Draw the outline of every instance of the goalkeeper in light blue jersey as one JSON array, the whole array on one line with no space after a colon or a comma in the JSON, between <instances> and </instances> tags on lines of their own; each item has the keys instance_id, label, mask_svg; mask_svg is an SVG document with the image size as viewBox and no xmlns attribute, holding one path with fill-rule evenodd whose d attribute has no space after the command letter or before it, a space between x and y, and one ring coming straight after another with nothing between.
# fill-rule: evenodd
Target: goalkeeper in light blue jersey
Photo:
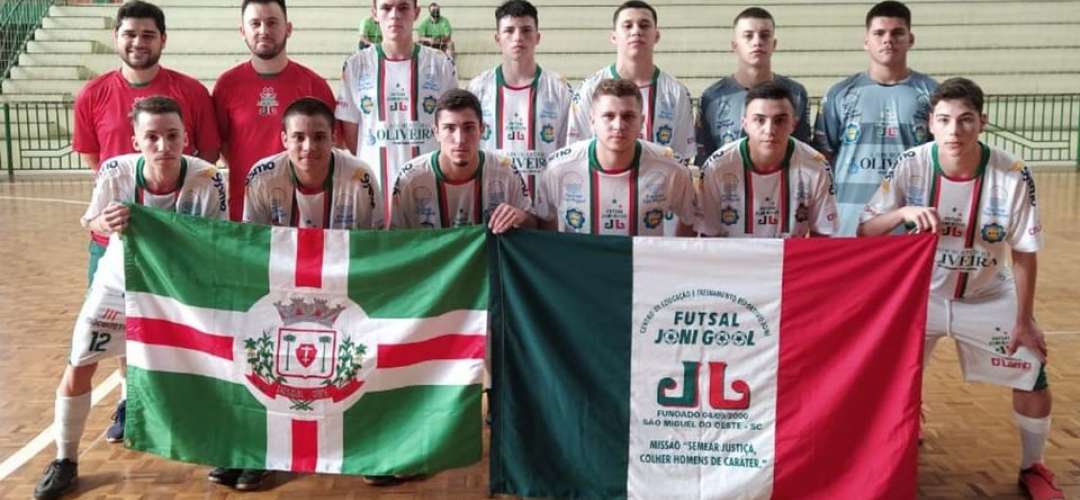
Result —
<instances>
[{"instance_id":1,"label":"goalkeeper in light blue jersey","mask_svg":"<svg viewBox=\"0 0 1080 500\"><path fill-rule=\"evenodd\" d=\"M867 14L864 47L870 58L870 68L833 85L822 100L814 130L814 146L829 158L832 163L839 220L839 235L855 236L861 212L901 152L932 139L928 127L930 97L937 87L937 82L928 76L910 69L907 65L907 53L914 44L914 36L910 30L911 11L901 2L887 1L876 4Z\"/></svg>"},{"instance_id":2,"label":"goalkeeper in light blue jersey","mask_svg":"<svg viewBox=\"0 0 1080 500\"><path fill-rule=\"evenodd\" d=\"M696 164L702 166L712 153L728 144L746 136L742 126L747 93L749 89L765 82L772 82L788 91L791 97L797 122L792 137L803 142L810 143L810 124L807 92L802 83L772 72L772 56L777 46L774 19L768 11L759 7L750 7L739 13L734 20L731 47L736 57L736 70L732 75L723 77L705 90L698 103L698 121L695 127L697 148Z\"/></svg>"}]
</instances>

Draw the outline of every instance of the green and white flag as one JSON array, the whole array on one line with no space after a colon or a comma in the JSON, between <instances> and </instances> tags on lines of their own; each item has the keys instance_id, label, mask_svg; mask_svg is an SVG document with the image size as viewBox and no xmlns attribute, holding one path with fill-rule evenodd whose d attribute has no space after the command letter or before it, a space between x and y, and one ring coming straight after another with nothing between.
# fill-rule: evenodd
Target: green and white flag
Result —
<instances>
[{"instance_id":1,"label":"green and white flag","mask_svg":"<svg viewBox=\"0 0 1080 500\"><path fill-rule=\"evenodd\" d=\"M229 467L354 474L424 474L467 465L481 460L481 402L488 288L482 226L450 230L381 232L282 228L213 221L133 206L125 244L128 381L126 440L129 447L178 460Z\"/></svg>"}]
</instances>

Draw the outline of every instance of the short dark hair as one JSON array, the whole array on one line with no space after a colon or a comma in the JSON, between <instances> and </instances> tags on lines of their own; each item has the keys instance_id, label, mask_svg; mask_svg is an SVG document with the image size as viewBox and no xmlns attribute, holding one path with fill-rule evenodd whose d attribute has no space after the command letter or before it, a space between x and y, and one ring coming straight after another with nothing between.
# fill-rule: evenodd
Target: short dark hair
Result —
<instances>
[{"instance_id":1,"label":"short dark hair","mask_svg":"<svg viewBox=\"0 0 1080 500\"><path fill-rule=\"evenodd\" d=\"M114 31L118 30L124 20L128 18L138 18L136 19L148 18L153 19L158 30L161 35L165 35L166 31L165 17L163 11L157 6L141 0L130 0L119 7L116 16Z\"/></svg>"},{"instance_id":2,"label":"short dark hair","mask_svg":"<svg viewBox=\"0 0 1080 500\"><path fill-rule=\"evenodd\" d=\"M505 17L531 17L538 28L539 25L538 18L538 12L535 6L526 0L508 0L499 6L495 11L496 29L501 19Z\"/></svg>"},{"instance_id":3,"label":"short dark hair","mask_svg":"<svg viewBox=\"0 0 1080 500\"><path fill-rule=\"evenodd\" d=\"M984 101L984 95L982 89L973 81L969 79L961 77L955 77L946 80L940 84L932 95L930 101L931 111L935 108L937 103L943 100L964 100L980 114L982 114Z\"/></svg>"},{"instance_id":4,"label":"short dark hair","mask_svg":"<svg viewBox=\"0 0 1080 500\"><path fill-rule=\"evenodd\" d=\"M644 1L640 0L628 0L618 6L614 13L612 20L613 24L617 23L618 17L621 12L628 9L644 9L650 12L653 18L654 23L658 25L658 16L656 10L651 5Z\"/></svg>"},{"instance_id":5,"label":"short dark hair","mask_svg":"<svg viewBox=\"0 0 1080 500\"><path fill-rule=\"evenodd\" d=\"M241 15L246 11L246 7L250 4L276 4L280 6L285 17L287 20L287 9L285 0L243 0L241 6Z\"/></svg>"},{"instance_id":6,"label":"short dark hair","mask_svg":"<svg viewBox=\"0 0 1080 500\"><path fill-rule=\"evenodd\" d=\"M760 99L771 100L779 100L783 99L788 101L794 109L794 99L790 91L786 88L772 81L767 81L756 85L748 90L745 99L745 106L747 106L754 100Z\"/></svg>"},{"instance_id":7,"label":"short dark hair","mask_svg":"<svg viewBox=\"0 0 1080 500\"><path fill-rule=\"evenodd\" d=\"M133 125L137 122L138 117L143 114L157 115L174 113L183 120L183 115L180 106L174 99L164 96L156 95L137 100L129 113L129 117Z\"/></svg>"},{"instance_id":8,"label":"short dark hair","mask_svg":"<svg viewBox=\"0 0 1080 500\"><path fill-rule=\"evenodd\" d=\"M911 25L911 11L906 5L899 1L887 0L878 3L871 8L866 15L865 22L866 27L869 28L874 18L882 17L891 18L899 18L904 20L907 27L910 29Z\"/></svg>"},{"instance_id":9,"label":"short dark hair","mask_svg":"<svg viewBox=\"0 0 1080 500\"><path fill-rule=\"evenodd\" d=\"M732 26L735 26L741 19L762 19L770 21L775 27L775 21L773 17L766 9L759 7L749 7L740 12L733 20Z\"/></svg>"},{"instance_id":10,"label":"short dark hair","mask_svg":"<svg viewBox=\"0 0 1080 500\"><path fill-rule=\"evenodd\" d=\"M591 99L594 103L600 96L611 96L619 98L626 97L633 97L639 106L639 109L643 107L643 101L638 86L630 80L618 78L620 79L609 79L601 80L594 90Z\"/></svg>"},{"instance_id":11,"label":"short dark hair","mask_svg":"<svg viewBox=\"0 0 1080 500\"><path fill-rule=\"evenodd\" d=\"M334 114L330 107L323 101L313 97L303 97L294 101L287 107L282 116L282 130L286 132L286 125L290 117L297 115L312 117L323 117L332 129L335 123Z\"/></svg>"},{"instance_id":12,"label":"short dark hair","mask_svg":"<svg viewBox=\"0 0 1080 500\"><path fill-rule=\"evenodd\" d=\"M461 89L453 89L447 91L437 100L434 113L434 119L437 124L441 111L458 111L468 109L472 110L476 115L478 120L482 125L482 109L479 99L472 93L467 90Z\"/></svg>"}]
</instances>

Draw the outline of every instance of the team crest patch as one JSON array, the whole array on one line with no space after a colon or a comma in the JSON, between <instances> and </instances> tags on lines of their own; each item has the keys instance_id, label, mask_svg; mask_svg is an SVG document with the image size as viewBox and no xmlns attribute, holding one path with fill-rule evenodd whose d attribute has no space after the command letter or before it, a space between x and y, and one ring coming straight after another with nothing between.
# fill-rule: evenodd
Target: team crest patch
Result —
<instances>
[{"instance_id":1,"label":"team crest patch","mask_svg":"<svg viewBox=\"0 0 1080 500\"><path fill-rule=\"evenodd\" d=\"M580 229L583 227L585 220L585 216L580 210L576 209L568 209L565 214L565 220L566 224L572 228L576 229Z\"/></svg>"},{"instance_id":2,"label":"team crest patch","mask_svg":"<svg viewBox=\"0 0 1080 500\"><path fill-rule=\"evenodd\" d=\"M375 367L365 357L368 353L368 346L335 325L341 316L355 314L347 304L331 304L323 299L315 298L310 301L294 297L287 302L280 300L271 302L279 320L260 325L260 333L245 339L243 345L246 363L246 378L252 390L262 398L287 404L288 411L302 414L316 411L314 407L338 403L356 394L364 384L363 375Z\"/></svg>"},{"instance_id":3,"label":"team crest patch","mask_svg":"<svg viewBox=\"0 0 1080 500\"><path fill-rule=\"evenodd\" d=\"M797 222L802 223L807 221L809 217L809 209L804 203L800 203L796 210L795 214L795 218Z\"/></svg>"},{"instance_id":4,"label":"team crest patch","mask_svg":"<svg viewBox=\"0 0 1080 500\"><path fill-rule=\"evenodd\" d=\"M545 124L541 129L540 133L540 137L543 142L551 144L555 139L555 131L553 126L549 124Z\"/></svg>"},{"instance_id":5,"label":"team crest patch","mask_svg":"<svg viewBox=\"0 0 1080 500\"><path fill-rule=\"evenodd\" d=\"M1002 225L995 223L990 223L983 226L980 232L983 239L989 243L997 243L1003 241L1005 238L1005 229Z\"/></svg>"},{"instance_id":6,"label":"team crest patch","mask_svg":"<svg viewBox=\"0 0 1080 500\"><path fill-rule=\"evenodd\" d=\"M658 144L665 145L670 144L672 137L672 129L669 125L664 125L659 128L656 133L656 141Z\"/></svg>"},{"instance_id":7,"label":"team crest patch","mask_svg":"<svg viewBox=\"0 0 1080 500\"><path fill-rule=\"evenodd\" d=\"M276 93L273 87L264 87L260 93L258 103L258 114L261 116L268 116L273 114L279 106Z\"/></svg>"},{"instance_id":8,"label":"team crest patch","mask_svg":"<svg viewBox=\"0 0 1080 500\"><path fill-rule=\"evenodd\" d=\"M436 99L432 96L429 95L424 98L422 104L423 108L426 113L431 114L434 112L436 105Z\"/></svg>"},{"instance_id":9,"label":"team crest patch","mask_svg":"<svg viewBox=\"0 0 1080 500\"><path fill-rule=\"evenodd\" d=\"M843 135L843 142L846 144L853 144L857 142L861 136L861 128L858 123L852 123L848 124L845 128Z\"/></svg>"},{"instance_id":10,"label":"team crest patch","mask_svg":"<svg viewBox=\"0 0 1080 500\"><path fill-rule=\"evenodd\" d=\"M492 127L490 126L485 125L483 128L482 139L484 141L488 141L491 137L493 132L492 131Z\"/></svg>"},{"instance_id":11,"label":"team crest patch","mask_svg":"<svg viewBox=\"0 0 1080 500\"><path fill-rule=\"evenodd\" d=\"M365 114L371 114L374 108L374 103L370 96L365 96L361 99L360 106L361 111Z\"/></svg>"},{"instance_id":12,"label":"team crest patch","mask_svg":"<svg viewBox=\"0 0 1080 500\"><path fill-rule=\"evenodd\" d=\"M653 229L657 227L664 222L664 214L662 210L657 209L653 209L646 212L643 221L647 229Z\"/></svg>"},{"instance_id":13,"label":"team crest patch","mask_svg":"<svg viewBox=\"0 0 1080 500\"><path fill-rule=\"evenodd\" d=\"M722 224L729 225L733 225L739 222L739 214L737 210L730 206L725 206L720 212L720 220Z\"/></svg>"}]
</instances>

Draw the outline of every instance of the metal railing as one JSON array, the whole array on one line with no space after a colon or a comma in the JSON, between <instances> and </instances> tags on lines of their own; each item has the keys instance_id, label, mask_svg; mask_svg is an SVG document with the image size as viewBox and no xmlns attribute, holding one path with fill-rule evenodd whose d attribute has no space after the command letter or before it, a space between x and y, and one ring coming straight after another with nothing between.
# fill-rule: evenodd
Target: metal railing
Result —
<instances>
[{"instance_id":1,"label":"metal railing","mask_svg":"<svg viewBox=\"0 0 1080 500\"><path fill-rule=\"evenodd\" d=\"M9 75L11 69L16 63L27 42L32 36L36 29L40 27L43 18L48 12L54 0L12 0L0 4L0 79L6 79Z\"/></svg>"},{"instance_id":2,"label":"metal railing","mask_svg":"<svg viewBox=\"0 0 1080 500\"><path fill-rule=\"evenodd\" d=\"M74 129L73 110L73 101L11 101L2 103L3 135L3 165L7 168L9 179L13 179L15 171L77 170L83 168L78 155L72 148L72 133Z\"/></svg>"},{"instance_id":3,"label":"metal railing","mask_svg":"<svg viewBox=\"0 0 1080 500\"><path fill-rule=\"evenodd\" d=\"M1006 150L1033 165L1050 163L1080 165L1080 94L1048 94L1044 95L992 95L986 97L985 110L989 117L989 124L982 137L983 142ZM83 169L78 154L72 150L71 134L74 128L72 101L11 101L2 104L2 118L3 147L0 151L0 166L7 170L11 180L16 172L74 170Z\"/></svg>"},{"instance_id":4,"label":"metal railing","mask_svg":"<svg viewBox=\"0 0 1080 500\"><path fill-rule=\"evenodd\" d=\"M1032 164L1047 162L1065 163L1070 162L1080 167L1080 94L1045 94L1041 95L987 95L985 110L989 118L989 123L981 139L988 144L1004 149Z\"/></svg>"}]
</instances>

